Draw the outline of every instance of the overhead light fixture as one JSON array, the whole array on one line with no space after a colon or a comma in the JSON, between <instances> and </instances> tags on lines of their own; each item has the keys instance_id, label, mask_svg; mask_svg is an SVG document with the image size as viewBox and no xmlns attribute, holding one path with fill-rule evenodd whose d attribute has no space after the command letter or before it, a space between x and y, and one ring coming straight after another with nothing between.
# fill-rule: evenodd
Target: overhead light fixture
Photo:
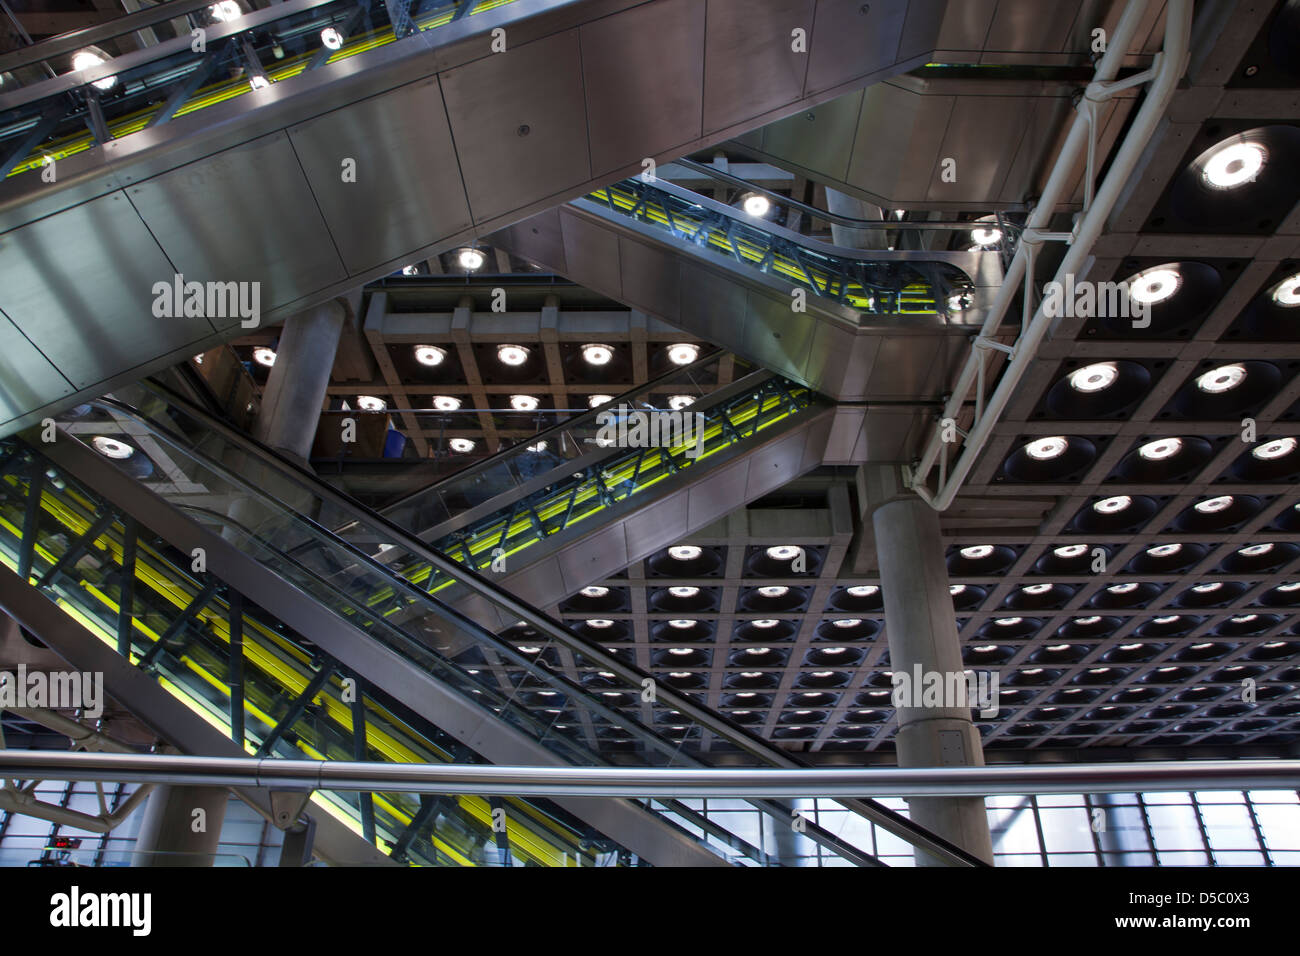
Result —
<instances>
[{"instance_id":1,"label":"overhead light fixture","mask_svg":"<svg viewBox=\"0 0 1300 956\"><path fill-rule=\"evenodd\" d=\"M993 623L998 626L1005 627L1014 626L1020 624L1023 619L1019 617L996 618Z\"/></svg>"},{"instance_id":2,"label":"overhead light fixture","mask_svg":"<svg viewBox=\"0 0 1300 956\"><path fill-rule=\"evenodd\" d=\"M1278 586L1277 590L1286 593L1288 593L1300 590L1300 582L1293 582Z\"/></svg>"},{"instance_id":3,"label":"overhead light fixture","mask_svg":"<svg viewBox=\"0 0 1300 956\"><path fill-rule=\"evenodd\" d=\"M401 274L405 276L415 276L419 274L419 267L415 264L411 264L404 266L401 270Z\"/></svg>"},{"instance_id":4,"label":"overhead light fixture","mask_svg":"<svg viewBox=\"0 0 1300 956\"><path fill-rule=\"evenodd\" d=\"M695 402L695 397L687 395L674 395L669 397L668 403L671 409L675 411L684 409Z\"/></svg>"},{"instance_id":5,"label":"overhead light fixture","mask_svg":"<svg viewBox=\"0 0 1300 956\"><path fill-rule=\"evenodd\" d=\"M535 396L519 394L521 395L512 395L509 400L512 409L526 412L536 410L539 406L539 399Z\"/></svg>"},{"instance_id":6,"label":"overhead light fixture","mask_svg":"<svg viewBox=\"0 0 1300 956\"><path fill-rule=\"evenodd\" d=\"M1220 590L1223 586L1221 582L1209 582L1193 586L1191 590L1197 593L1211 593Z\"/></svg>"},{"instance_id":7,"label":"overhead light fixture","mask_svg":"<svg viewBox=\"0 0 1300 956\"><path fill-rule=\"evenodd\" d=\"M992 555L995 548L991 545L977 545L964 547L959 550L959 555L963 558L970 560L981 560Z\"/></svg>"},{"instance_id":8,"label":"overhead light fixture","mask_svg":"<svg viewBox=\"0 0 1300 956\"><path fill-rule=\"evenodd\" d=\"M208 8L209 15L215 20L222 22L228 22L238 18L242 15L241 9L235 0L222 0L222 2L215 3Z\"/></svg>"},{"instance_id":9,"label":"overhead light fixture","mask_svg":"<svg viewBox=\"0 0 1300 956\"><path fill-rule=\"evenodd\" d=\"M254 348L253 353L253 359L256 363L268 368L274 366L276 357L276 353L273 349L263 346Z\"/></svg>"},{"instance_id":10,"label":"overhead light fixture","mask_svg":"<svg viewBox=\"0 0 1300 956\"><path fill-rule=\"evenodd\" d=\"M765 217L770 211L772 205L766 196L756 193L747 193L742 200L742 207L747 214L756 218Z\"/></svg>"},{"instance_id":11,"label":"overhead light fixture","mask_svg":"<svg viewBox=\"0 0 1300 956\"><path fill-rule=\"evenodd\" d=\"M605 394L598 394L594 395L589 395L588 402L590 408L595 408L610 402L613 400L613 396Z\"/></svg>"},{"instance_id":12,"label":"overhead light fixture","mask_svg":"<svg viewBox=\"0 0 1300 956\"><path fill-rule=\"evenodd\" d=\"M105 457L116 460L124 460L134 456L135 448L131 445L116 439L105 436L95 436L91 443L95 450Z\"/></svg>"},{"instance_id":13,"label":"overhead light fixture","mask_svg":"<svg viewBox=\"0 0 1300 956\"><path fill-rule=\"evenodd\" d=\"M850 596L857 597L871 597L878 593L880 589L877 585L869 585L863 585L851 586L847 588L847 592Z\"/></svg>"},{"instance_id":14,"label":"overhead light fixture","mask_svg":"<svg viewBox=\"0 0 1300 956\"><path fill-rule=\"evenodd\" d=\"M1232 506L1235 500L1233 496L1229 495L1224 495L1210 498L1197 503L1193 506L1194 510L1202 514L1212 514L1221 512Z\"/></svg>"},{"instance_id":15,"label":"overhead light fixture","mask_svg":"<svg viewBox=\"0 0 1300 956\"><path fill-rule=\"evenodd\" d=\"M1064 559L1070 559L1079 557L1088 552L1088 544L1074 544L1058 547L1053 549L1054 556Z\"/></svg>"},{"instance_id":16,"label":"overhead light fixture","mask_svg":"<svg viewBox=\"0 0 1300 956\"><path fill-rule=\"evenodd\" d=\"M107 62L110 57L96 48L87 48L75 53L72 60L72 65L74 72L81 72ZM113 87L117 82L117 76L109 76L93 82L93 86L101 91L105 91Z\"/></svg>"},{"instance_id":17,"label":"overhead light fixture","mask_svg":"<svg viewBox=\"0 0 1300 956\"><path fill-rule=\"evenodd\" d=\"M336 29L332 27L327 27L321 31L320 36L321 43L326 49L333 50L337 50L341 48L343 44L343 38L340 32Z\"/></svg>"},{"instance_id":18,"label":"overhead light fixture","mask_svg":"<svg viewBox=\"0 0 1300 956\"><path fill-rule=\"evenodd\" d=\"M458 262L461 267L468 271L475 271L482 267L486 261L483 253L479 250L471 247L468 247L461 250L458 254Z\"/></svg>"},{"instance_id":19,"label":"overhead light fixture","mask_svg":"<svg viewBox=\"0 0 1300 956\"><path fill-rule=\"evenodd\" d=\"M1035 460L1043 461L1057 458L1064 454L1068 447L1068 439L1063 436L1051 436L1029 442L1024 446L1024 450L1029 457Z\"/></svg>"},{"instance_id":20,"label":"overhead light fixture","mask_svg":"<svg viewBox=\"0 0 1300 956\"><path fill-rule=\"evenodd\" d=\"M440 365L445 359L446 355L446 351L440 347L429 345L417 345L414 350L414 354L417 362L422 365L430 367L434 367Z\"/></svg>"},{"instance_id":21,"label":"overhead light fixture","mask_svg":"<svg viewBox=\"0 0 1300 956\"><path fill-rule=\"evenodd\" d=\"M1073 645L1067 644L1059 644L1047 646L1046 650L1057 653L1070 650Z\"/></svg>"},{"instance_id":22,"label":"overhead light fixture","mask_svg":"<svg viewBox=\"0 0 1300 956\"><path fill-rule=\"evenodd\" d=\"M581 589L580 593L585 597L592 598L598 598L606 596L609 592L609 588L604 586L596 585L592 585Z\"/></svg>"},{"instance_id":23,"label":"overhead light fixture","mask_svg":"<svg viewBox=\"0 0 1300 956\"><path fill-rule=\"evenodd\" d=\"M434 409L440 411L455 411L460 409L462 404L459 398L452 396L439 395L433 397L432 402Z\"/></svg>"},{"instance_id":24,"label":"overhead light fixture","mask_svg":"<svg viewBox=\"0 0 1300 956\"><path fill-rule=\"evenodd\" d=\"M1132 498L1127 495L1118 495L1099 500L1093 504L1093 510L1098 513L1107 515L1121 512L1132 506Z\"/></svg>"},{"instance_id":25,"label":"overhead light fixture","mask_svg":"<svg viewBox=\"0 0 1300 956\"><path fill-rule=\"evenodd\" d=\"M839 619L831 622L834 627L847 629L859 626L863 622L859 619L853 619Z\"/></svg>"},{"instance_id":26,"label":"overhead light fixture","mask_svg":"<svg viewBox=\"0 0 1300 956\"><path fill-rule=\"evenodd\" d=\"M668 351L668 358L674 365L688 365L696 361L699 355L699 349L695 344L682 343L669 346Z\"/></svg>"},{"instance_id":27,"label":"overhead light fixture","mask_svg":"<svg viewBox=\"0 0 1300 956\"><path fill-rule=\"evenodd\" d=\"M1297 441L1294 437L1289 436L1259 445L1252 450L1252 456L1261 460L1275 460L1289 455L1296 449Z\"/></svg>"},{"instance_id":28,"label":"overhead light fixture","mask_svg":"<svg viewBox=\"0 0 1300 956\"><path fill-rule=\"evenodd\" d=\"M1259 143L1238 141L1226 144L1214 150L1204 162L1202 169L1202 177L1207 184L1217 189L1232 189L1254 180L1262 169L1267 157L1267 150Z\"/></svg>"},{"instance_id":29,"label":"overhead light fixture","mask_svg":"<svg viewBox=\"0 0 1300 956\"><path fill-rule=\"evenodd\" d=\"M1182 549L1182 544L1178 543L1172 543L1150 547L1146 550L1146 554L1151 557L1160 558L1172 556L1179 553Z\"/></svg>"},{"instance_id":30,"label":"overhead light fixture","mask_svg":"<svg viewBox=\"0 0 1300 956\"><path fill-rule=\"evenodd\" d=\"M541 440L537 442L526 446L526 451L534 453L539 453L545 451L548 446L547 440Z\"/></svg>"},{"instance_id":31,"label":"overhead light fixture","mask_svg":"<svg viewBox=\"0 0 1300 956\"><path fill-rule=\"evenodd\" d=\"M1152 305L1162 303L1173 296L1181 284L1181 276L1176 270L1165 268L1156 268L1139 273L1128 280L1129 296L1141 304Z\"/></svg>"},{"instance_id":32,"label":"overhead light fixture","mask_svg":"<svg viewBox=\"0 0 1300 956\"><path fill-rule=\"evenodd\" d=\"M600 344L589 344L582 347L582 355L585 361L592 365L601 366L608 364L612 360L613 354L613 350L611 346Z\"/></svg>"},{"instance_id":33,"label":"overhead light fixture","mask_svg":"<svg viewBox=\"0 0 1300 956\"><path fill-rule=\"evenodd\" d=\"M1219 394L1230 390L1238 386L1246 377L1246 369L1241 364L1229 364L1211 370L1200 375L1196 380L1196 386L1200 391L1210 394Z\"/></svg>"},{"instance_id":34,"label":"overhead light fixture","mask_svg":"<svg viewBox=\"0 0 1300 956\"><path fill-rule=\"evenodd\" d=\"M498 359L504 364L511 366L519 366L525 363L530 353L529 349L525 347L516 345L500 345L497 351Z\"/></svg>"},{"instance_id":35,"label":"overhead light fixture","mask_svg":"<svg viewBox=\"0 0 1300 956\"><path fill-rule=\"evenodd\" d=\"M589 619L585 622L588 627L599 629L604 629L612 627L614 623L614 620L604 619Z\"/></svg>"},{"instance_id":36,"label":"overhead light fixture","mask_svg":"<svg viewBox=\"0 0 1300 956\"><path fill-rule=\"evenodd\" d=\"M1285 279L1274 288L1271 294L1272 301L1279 306L1288 308L1300 305L1300 274L1296 274Z\"/></svg>"},{"instance_id":37,"label":"overhead light fixture","mask_svg":"<svg viewBox=\"0 0 1300 956\"><path fill-rule=\"evenodd\" d=\"M671 546L668 549L669 556L675 560L682 561L689 561L697 559L702 556L702 548L698 546L688 545Z\"/></svg>"},{"instance_id":38,"label":"overhead light fixture","mask_svg":"<svg viewBox=\"0 0 1300 956\"><path fill-rule=\"evenodd\" d=\"M1070 385L1074 390L1085 393L1092 393L1100 391L1114 384L1118 377L1118 370L1116 362L1103 362L1089 365L1078 369L1071 373L1068 380Z\"/></svg>"},{"instance_id":39,"label":"overhead light fixture","mask_svg":"<svg viewBox=\"0 0 1300 956\"><path fill-rule=\"evenodd\" d=\"M360 410L375 412L385 411L387 407L386 401L380 397L367 395L362 395L357 397L357 405Z\"/></svg>"},{"instance_id":40,"label":"overhead light fixture","mask_svg":"<svg viewBox=\"0 0 1300 956\"><path fill-rule=\"evenodd\" d=\"M800 546L787 545L783 546L773 546L766 548L766 556L777 561L791 561L803 554L803 550Z\"/></svg>"},{"instance_id":41,"label":"overhead light fixture","mask_svg":"<svg viewBox=\"0 0 1300 956\"><path fill-rule=\"evenodd\" d=\"M1246 557L1252 557L1264 555L1272 551L1275 546L1271 543L1260 543L1262 544L1251 545L1240 548L1237 553Z\"/></svg>"},{"instance_id":42,"label":"overhead light fixture","mask_svg":"<svg viewBox=\"0 0 1300 956\"><path fill-rule=\"evenodd\" d=\"M955 596L965 592L967 586L963 584L954 584L949 586L950 595Z\"/></svg>"},{"instance_id":43,"label":"overhead light fixture","mask_svg":"<svg viewBox=\"0 0 1300 956\"><path fill-rule=\"evenodd\" d=\"M771 598L777 598L785 596L789 591L789 587L782 585L772 585L757 588L760 596Z\"/></svg>"},{"instance_id":44,"label":"overhead light fixture","mask_svg":"<svg viewBox=\"0 0 1300 956\"><path fill-rule=\"evenodd\" d=\"M1097 615L1091 615L1075 619L1075 623L1079 625L1088 626L1101 622L1101 617Z\"/></svg>"},{"instance_id":45,"label":"overhead light fixture","mask_svg":"<svg viewBox=\"0 0 1300 956\"><path fill-rule=\"evenodd\" d=\"M697 622L692 619L673 619L668 622L669 626L676 629L689 629L694 627Z\"/></svg>"},{"instance_id":46,"label":"overhead light fixture","mask_svg":"<svg viewBox=\"0 0 1300 956\"><path fill-rule=\"evenodd\" d=\"M1105 590L1113 594L1126 594L1137 590L1139 584L1132 582L1125 582L1108 586Z\"/></svg>"},{"instance_id":47,"label":"overhead light fixture","mask_svg":"<svg viewBox=\"0 0 1300 956\"><path fill-rule=\"evenodd\" d=\"M1236 624L1245 624L1253 622L1259 618L1257 614L1250 613L1230 618L1230 622Z\"/></svg>"},{"instance_id":48,"label":"overhead light fixture","mask_svg":"<svg viewBox=\"0 0 1300 956\"><path fill-rule=\"evenodd\" d=\"M695 586L673 586L668 589L671 596L678 598L692 598L697 596L700 592L700 588Z\"/></svg>"},{"instance_id":49,"label":"overhead light fixture","mask_svg":"<svg viewBox=\"0 0 1300 956\"><path fill-rule=\"evenodd\" d=\"M991 653L998 650L998 645L994 644L987 644L985 645L979 645L974 647L974 651L981 653Z\"/></svg>"},{"instance_id":50,"label":"overhead light fixture","mask_svg":"<svg viewBox=\"0 0 1300 956\"><path fill-rule=\"evenodd\" d=\"M1003 238L1002 230L995 225L996 221L996 216L985 216L976 221L982 224L972 228L970 235L971 239L979 248L990 248L996 246Z\"/></svg>"},{"instance_id":51,"label":"overhead light fixture","mask_svg":"<svg viewBox=\"0 0 1300 956\"><path fill-rule=\"evenodd\" d=\"M686 656L694 653L694 649L682 647L674 647L669 649L669 654L679 656Z\"/></svg>"},{"instance_id":52,"label":"overhead light fixture","mask_svg":"<svg viewBox=\"0 0 1300 956\"><path fill-rule=\"evenodd\" d=\"M1139 456L1146 460L1155 461L1165 460L1174 457L1182 450L1183 444L1182 440L1176 437L1156 439L1143 445L1138 450Z\"/></svg>"},{"instance_id":53,"label":"overhead light fixture","mask_svg":"<svg viewBox=\"0 0 1300 956\"><path fill-rule=\"evenodd\" d=\"M763 629L768 629L778 626L779 621L772 619L759 619L751 622L753 627Z\"/></svg>"},{"instance_id":54,"label":"overhead light fixture","mask_svg":"<svg viewBox=\"0 0 1300 956\"><path fill-rule=\"evenodd\" d=\"M474 440L466 438L452 438L449 442L449 446L452 451L458 453L469 453L475 448L475 444Z\"/></svg>"},{"instance_id":55,"label":"overhead light fixture","mask_svg":"<svg viewBox=\"0 0 1300 956\"><path fill-rule=\"evenodd\" d=\"M1168 624L1176 622L1181 619L1181 615L1167 615L1165 616L1160 616L1153 619L1153 623L1162 624Z\"/></svg>"},{"instance_id":56,"label":"overhead light fixture","mask_svg":"<svg viewBox=\"0 0 1300 956\"><path fill-rule=\"evenodd\" d=\"M1046 593L1051 591L1054 585L1050 583L1036 583L1038 584L1027 585L1022 588L1022 592L1029 595L1037 595Z\"/></svg>"}]
</instances>

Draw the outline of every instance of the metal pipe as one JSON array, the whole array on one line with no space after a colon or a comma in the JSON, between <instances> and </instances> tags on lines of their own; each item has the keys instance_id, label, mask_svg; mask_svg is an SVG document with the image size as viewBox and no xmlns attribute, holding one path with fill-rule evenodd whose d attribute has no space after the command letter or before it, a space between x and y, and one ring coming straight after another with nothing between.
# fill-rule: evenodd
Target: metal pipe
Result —
<instances>
[{"instance_id":1,"label":"metal pipe","mask_svg":"<svg viewBox=\"0 0 1300 956\"><path fill-rule=\"evenodd\" d=\"M1079 225L1075 237L1056 274L1056 282L1076 270L1088 256L1123 188L1166 110L1188 54L1192 9L1190 0L1168 0L1164 47L1148 93L1096 196ZM921 483L914 490L938 511L950 505L1052 323L1040 304L1027 328L1022 328L1011 360L979 421L974 424L944 485L932 494ZM1066 145L1057 160L1042 198L1026 225L1026 232L1045 226L1088 138L1090 125L1084 108L1075 117ZM1125 10L1111 44L1086 95L1108 95L1099 87L1114 77L1146 5L1146 0L1133 0ZM1015 296L1033 245L1032 234L1024 237L985 323L982 336L992 337ZM956 418L977 372L973 354L966 364L943 417ZM941 432L936 429L914 475L922 483L942 448Z\"/></svg>"},{"instance_id":2,"label":"metal pipe","mask_svg":"<svg viewBox=\"0 0 1300 956\"><path fill-rule=\"evenodd\" d=\"M51 751L0 751L0 777L87 780L211 786L525 796L823 798L859 796L963 796L1204 790L1293 789L1300 787L1300 760L1232 760L918 768L708 769L395 764L375 762L322 761L137 754L72 753Z\"/></svg>"}]
</instances>

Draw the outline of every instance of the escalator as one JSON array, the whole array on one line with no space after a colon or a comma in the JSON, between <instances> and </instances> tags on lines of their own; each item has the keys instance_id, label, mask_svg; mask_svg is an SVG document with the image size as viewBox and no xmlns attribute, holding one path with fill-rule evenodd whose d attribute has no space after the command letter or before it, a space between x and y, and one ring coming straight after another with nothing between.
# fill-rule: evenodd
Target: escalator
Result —
<instances>
[{"instance_id":1,"label":"escalator","mask_svg":"<svg viewBox=\"0 0 1300 956\"><path fill-rule=\"evenodd\" d=\"M142 42L137 19L0 55L0 255L8 281L0 293L0 380L21 384L0 392L0 433L10 433L79 397L94 396L232 337L252 324L270 325L422 259L458 246L660 159L721 142L806 107L926 62L945 28L950 49L982 46L983 32L963 30L961 6L937 0L791 3L786 0L387 0L289 0L255 9L248 3L196 4L184 0L156 13L155 42ZM213 294L203 305L161 315L155 289L180 276ZM223 298L226 282L239 285L239 306ZM118 46L114 55L80 46L91 41Z\"/></svg>"},{"instance_id":2,"label":"escalator","mask_svg":"<svg viewBox=\"0 0 1300 956\"><path fill-rule=\"evenodd\" d=\"M492 243L630 306L643 310L840 402L931 403L945 392L1000 283L1012 225L1001 248L952 250L921 247L914 235L957 229L968 233L972 224L851 221L703 166L686 161L699 192L659 179L628 178L493 234ZM860 249L835 246L798 230L814 219L890 242L889 248ZM705 193L735 194L740 206L718 201ZM759 215L744 209L744 199L757 200Z\"/></svg>"},{"instance_id":3,"label":"escalator","mask_svg":"<svg viewBox=\"0 0 1300 956\"><path fill-rule=\"evenodd\" d=\"M438 728L403 747L366 745L379 759L400 760L452 753L439 739L453 740L477 759L508 764L693 766L705 735L763 765L796 766L788 756L573 633L451 558L440 554L177 399L143 385L68 413L54 442L10 442L4 472L3 555L18 574L71 608L105 641L148 670L176 663L163 682L213 722L251 698L259 707L242 720L239 735L248 751L287 755L301 745L332 756L349 752L346 738L322 747L294 721L332 717L347 726L347 711L324 701L350 675L386 708L375 720L381 741L394 723ZM805 820L776 844L760 833L736 832L726 813L716 816L674 801L556 800L560 810L590 828L577 843L655 863L875 863L870 855ZM219 669L223 646L230 659L232 598L250 622L241 628L246 673L250 634L259 647L258 670L278 682L278 712L254 695L237 694ZM462 588L526 628L505 640L434 597ZM849 804L877 824L964 863L970 858L869 800ZM143 593L171 595L173 621L152 623L132 591L144 572L112 574L137 565L146 553ZM430 574L418 585L371 556L404 553L403 568L424 563ZM783 831L789 831L793 811L777 800L750 803ZM189 646L197 639L219 673L196 674ZM453 660L435 649L448 636L475 646ZM419 806L405 827L443 820L447 814ZM403 835L390 824L379 844L390 853ZM348 798L340 797L328 809L348 815ZM481 821L481 803L464 812Z\"/></svg>"},{"instance_id":4,"label":"escalator","mask_svg":"<svg viewBox=\"0 0 1300 956\"><path fill-rule=\"evenodd\" d=\"M745 748L756 744L716 719L708 729L685 714L699 709L665 690L647 693L646 679L567 633L563 648L553 635L560 627L430 551L437 580L418 588L326 529L347 511L354 541L376 536L384 526L332 496L300 497L311 485L276 467L259 448L240 447L213 433L191 444L178 438L190 421L186 410L142 391L147 413L112 400L79 410L52 444L8 442L0 492L0 551L6 564L211 724L216 723L255 755L407 760L487 760L498 763L597 765L614 759L642 766L693 766L686 737L733 733ZM380 793L365 797L323 793L316 801L397 859L436 864L516 859L522 862L590 865L603 860L639 860L663 864L873 864L873 857L808 822L778 845L756 846L753 834L730 830L724 814L712 816L675 801L562 800L555 807L517 800L499 808L471 795L439 803ZM512 646L431 596L451 581L554 633L534 647ZM453 662L430 647L440 631L476 639L476 661ZM793 812L778 801L751 801L754 808L789 829ZM503 841L491 824L498 809L508 822ZM120 425L129 416L140 427L125 438ZM389 550L407 545L398 533L389 535ZM668 715L684 733L661 731ZM55 650L67 635L50 635ZM568 664L552 664L562 649ZM909 833L907 821L887 820Z\"/></svg>"}]
</instances>

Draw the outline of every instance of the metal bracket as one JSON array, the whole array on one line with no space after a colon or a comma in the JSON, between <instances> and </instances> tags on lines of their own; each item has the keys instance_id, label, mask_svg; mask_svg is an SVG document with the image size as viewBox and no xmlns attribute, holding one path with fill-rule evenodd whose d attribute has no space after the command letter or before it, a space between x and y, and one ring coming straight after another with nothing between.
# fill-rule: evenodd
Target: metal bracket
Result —
<instances>
[{"instance_id":1,"label":"metal bracket","mask_svg":"<svg viewBox=\"0 0 1300 956\"><path fill-rule=\"evenodd\" d=\"M270 790L270 798L274 825L281 830L287 830L296 825L300 816L306 808L314 791L310 790L303 791L295 790Z\"/></svg>"}]
</instances>

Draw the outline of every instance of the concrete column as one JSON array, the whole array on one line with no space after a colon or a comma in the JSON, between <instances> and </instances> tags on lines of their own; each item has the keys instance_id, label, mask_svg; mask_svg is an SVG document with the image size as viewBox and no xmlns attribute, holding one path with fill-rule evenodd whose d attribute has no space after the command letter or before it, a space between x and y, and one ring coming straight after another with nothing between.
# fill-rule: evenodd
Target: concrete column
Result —
<instances>
[{"instance_id":1,"label":"concrete column","mask_svg":"<svg viewBox=\"0 0 1300 956\"><path fill-rule=\"evenodd\" d=\"M213 865L230 793L224 788L160 785L149 795L137 840L138 859L135 865L150 867L201 867Z\"/></svg>"},{"instance_id":2,"label":"concrete column","mask_svg":"<svg viewBox=\"0 0 1300 956\"><path fill-rule=\"evenodd\" d=\"M894 674L937 674L946 677L964 671L937 512L902 485L898 466L867 466L859 471L859 493L871 514L883 594L891 667ZM940 706L952 700L922 702L918 686L909 706L898 707L897 759L901 767L983 766L982 744L968 706ZM909 798L912 819L975 855L993 863L991 838L983 799L969 797ZM917 849L916 865L943 865L936 857Z\"/></svg>"},{"instance_id":3,"label":"concrete column","mask_svg":"<svg viewBox=\"0 0 1300 956\"><path fill-rule=\"evenodd\" d=\"M875 221L883 221L884 213L882 209L857 198L837 191L827 187L826 192L827 211L837 215L860 220ZM831 227L833 244L846 248L883 250L888 247L887 235L884 230L870 230L853 228L832 223Z\"/></svg>"},{"instance_id":4,"label":"concrete column","mask_svg":"<svg viewBox=\"0 0 1300 956\"><path fill-rule=\"evenodd\" d=\"M284 324L276 354L276 360L269 376L254 433L259 440L305 466L309 456L325 397L346 314L344 306L336 299L290 317Z\"/></svg>"}]
</instances>

